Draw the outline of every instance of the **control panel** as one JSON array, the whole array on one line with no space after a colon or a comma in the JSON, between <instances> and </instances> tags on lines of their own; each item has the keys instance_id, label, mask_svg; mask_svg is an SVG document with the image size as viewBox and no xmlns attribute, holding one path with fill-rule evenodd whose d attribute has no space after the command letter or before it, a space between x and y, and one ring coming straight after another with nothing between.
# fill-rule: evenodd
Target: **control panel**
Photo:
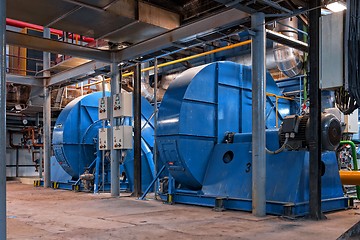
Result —
<instances>
[{"instance_id":1,"label":"control panel","mask_svg":"<svg viewBox=\"0 0 360 240\"><path fill-rule=\"evenodd\" d=\"M123 92L113 96L113 116L114 118L123 117L132 117L133 115L133 97L132 93L127 92Z\"/></svg>"},{"instance_id":2,"label":"control panel","mask_svg":"<svg viewBox=\"0 0 360 240\"><path fill-rule=\"evenodd\" d=\"M101 98L99 99L98 112L99 120L104 120L109 119L109 111L108 109L109 97L103 97L105 98Z\"/></svg>"},{"instance_id":3,"label":"control panel","mask_svg":"<svg viewBox=\"0 0 360 240\"><path fill-rule=\"evenodd\" d=\"M132 149L133 147L133 138L132 134L133 130L132 131L132 126L122 125L124 126L117 126L113 128L113 149Z\"/></svg>"},{"instance_id":4,"label":"control panel","mask_svg":"<svg viewBox=\"0 0 360 240\"><path fill-rule=\"evenodd\" d=\"M102 150L110 150L111 148L110 144L109 146L110 140L110 128L100 128L99 131L98 139L99 149Z\"/></svg>"}]
</instances>

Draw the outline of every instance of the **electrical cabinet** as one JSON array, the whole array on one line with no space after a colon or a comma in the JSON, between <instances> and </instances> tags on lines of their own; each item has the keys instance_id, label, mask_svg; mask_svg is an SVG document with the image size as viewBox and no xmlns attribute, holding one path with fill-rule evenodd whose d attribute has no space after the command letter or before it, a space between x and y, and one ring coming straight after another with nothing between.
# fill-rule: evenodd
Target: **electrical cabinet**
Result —
<instances>
[{"instance_id":1,"label":"electrical cabinet","mask_svg":"<svg viewBox=\"0 0 360 240\"><path fill-rule=\"evenodd\" d=\"M98 112L99 120L104 120L109 119L109 112L110 112L108 107L109 99L108 97L104 97L99 99Z\"/></svg>"},{"instance_id":2,"label":"electrical cabinet","mask_svg":"<svg viewBox=\"0 0 360 240\"><path fill-rule=\"evenodd\" d=\"M110 142L110 128L100 128L99 130L98 139L99 149L102 150L110 150L111 148L109 144Z\"/></svg>"},{"instance_id":3,"label":"electrical cabinet","mask_svg":"<svg viewBox=\"0 0 360 240\"><path fill-rule=\"evenodd\" d=\"M133 115L133 97L132 93L124 92L120 93L113 96L113 116L114 118L123 117L132 117Z\"/></svg>"},{"instance_id":4,"label":"electrical cabinet","mask_svg":"<svg viewBox=\"0 0 360 240\"><path fill-rule=\"evenodd\" d=\"M321 17L320 22L320 78L320 89L332 89L337 88L343 86L344 82L344 49L343 45L344 33L344 17L342 12L338 13L335 13Z\"/></svg>"},{"instance_id":5,"label":"electrical cabinet","mask_svg":"<svg viewBox=\"0 0 360 240\"><path fill-rule=\"evenodd\" d=\"M116 150L123 149L132 149L133 147L133 138L132 134L133 130L132 131L132 126L122 125L124 126L117 126L113 128L113 149L118 149Z\"/></svg>"}]
</instances>

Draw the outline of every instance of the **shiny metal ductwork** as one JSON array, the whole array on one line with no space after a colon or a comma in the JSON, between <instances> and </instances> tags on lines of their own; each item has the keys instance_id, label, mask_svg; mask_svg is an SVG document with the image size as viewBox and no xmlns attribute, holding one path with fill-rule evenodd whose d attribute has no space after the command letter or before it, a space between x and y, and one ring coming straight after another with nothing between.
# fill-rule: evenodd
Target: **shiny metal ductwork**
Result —
<instances>
[{"instance_id":1,"label":"shiny metal ductwork","mask_svg":"<svg viewBox=\"0 0 360 240\"><path fill-rule=\"evenodd\" d=\"M142 96L148 100L150 102L154 102L154 89L153 84L150 83L150 74L153 74L153 72L146 71L148 72L143 72L141 78L141 90ZM180 73L172 73L174 74L169 74L161 77L159 84L158 82L157 99L159 101L161 101L166 91L170 84L179 74ZM144 63L143 65L142 63L142 68L144 68L149 67L148 63Z\"/></svg>"},{"instance_id":2,"label":"shiny metal ductwork","mask_svg":"<svg viewBox=\"0 0 360 240\"><path fill-rule=\"evenodd\" d=\"M289 77L293 77L301 73L303 66L303 59L302 52L298 50L278 43L274 43L274 48L273 52L276 63L279 70ZM276 25L275 31L279 32L291 38L298 39L298 34L296 30L298 26L298 21L296 17L292 17L294 18L290 18L278 21Z\"/></svg>"},{"instance_id":3,"label":"shiny metal ductwork","mask_svg":"<svg viewBox=\"0 0 360 240\"><path fill-rule=\"evenodd\" d=\"M276 69L277 67L277 62L276 62L274 57L273 48L267 48L266 51L265 62L266 60L266 68L267 70ZM244 55L233 57L226 60L234 62L247 66L251 66L252 64L251 54L249 53Z\"/></svg>"}]
</instances>

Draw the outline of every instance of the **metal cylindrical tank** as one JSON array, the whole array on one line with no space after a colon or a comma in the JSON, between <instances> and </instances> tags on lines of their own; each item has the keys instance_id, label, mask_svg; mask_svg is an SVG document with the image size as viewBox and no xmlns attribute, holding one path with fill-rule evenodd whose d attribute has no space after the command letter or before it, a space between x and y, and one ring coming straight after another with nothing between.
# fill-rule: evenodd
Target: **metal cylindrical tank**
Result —
<instances>
[{"instance_id":1,"label":"metal cylindrical tank","mask_svg":"<svg viewBox=\"0 0 360 240\"><path fill-rule=\"evenodd\" d=\"M54 128L52 141L54 153L56 159L62 168L76 181L88 166L93 162L96 157L96 153L98 133L98 129L102 127L102 121L98 120L98 99L102 97L102 92L96 92L78 98L69 103L60 114L57 120ZM148 151L152 151L154 139L153 134L154 125L152 117L153 111L151 104L143 98L142 101L142 136L143 146L142 150L143 180L145 186L152 180L154 168L152 160L152 153L150 156ZM133 156L132 149L126 152L124 160L125 171L130 184L133 178L133 168L132 164L133 160ZM108 91L105 96L109 96Z\"/></svg>"},{"instance_id":2,"label":"metal cylindrical tank","mask_svg":"<svg viewBox=\"0 0 360 240\"><path fill-rule=\"evenodd\" d=\"M178 183L196 190L201 188L208 163L213 153L215 144L224 142L228 132L241 133L250 133L252 129L251 124L252 101L251 84L251 68L230 62L216 62L187 70L178 76L170 85L159 108L157 137L160 159L166 164L169 171ZM284 116L290 114L290 104L288 100L278 99L278 106L275 106L275 99L269 96L266 101L267 129L275 128L277 114L280 119ZM266 91L273 94L282 95L271 75L267 73ZM278 108L278 113L273 109Z\"/></svg>"}]
</instances>

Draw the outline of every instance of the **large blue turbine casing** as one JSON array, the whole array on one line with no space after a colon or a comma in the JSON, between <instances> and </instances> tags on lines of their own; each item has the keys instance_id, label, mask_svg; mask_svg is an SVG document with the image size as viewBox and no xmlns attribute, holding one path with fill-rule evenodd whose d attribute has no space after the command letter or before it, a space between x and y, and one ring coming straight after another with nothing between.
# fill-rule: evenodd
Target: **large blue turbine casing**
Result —
<instances>
[{"instance_id":1,"label":"large blue turbine casing","mask_svg":"<svg viewBox=\"0 0 360 240\"><path fill-rule=\"evenodd\" d=\"M251 87L251 68L228 62L218 62L189 69L175 79L167 91L160 106L158 118L158 135L160 152L165 154L167 162L174 164L169 167L171 174L184 184L195 189L201 188L209 159L213 151L214 145L223 142L226 132L245 133L251 132L251 110L252 106ZM267 128L273 129L276 125L274 105L272 101L267 101ZM271 76L267 73L267 92L280 95L281 93ZM279 103L280 113L279 118L290 114L290 106L289 101L280 99Z\"/></svg>"},{"instance_id":2,"label":"large blue turbine casing","mask_svg":"<svg viewBox=\"0 0 360 240\"><path fill-rule=\"evenodd\" d=\"M159 110L157 136L157 142L160 158L167 167L170 174L169 179L175 179L174 189L170 183L169 193L174 195L172 200L182 203L214 206L216 198L222 198L226 208L251 211L252 181L252 158L251 154L252 148L251 130L252 132L252 115L251 68L230 62L218 62L189 69L180 75L174 80L165 94ZM308 204L309 182L308 177L309 153L305 151L286 151L276 155L267 155L267 185L266 189L267 213L278 214L304 215L308 210ZM327 168L322 179L323 183L322 196L324 200L323 210L327 211L346 208L347 204L347 199L343 197L342 186L339 177L335 153L329 152L323 154L322 160ZM294 113L291 101L279 99L277 113L274 99L267 97L266 106L267 148L272 149L280 148L278 133L276 129L276 113L281 121L284 116ZM282 95L271 75L267 73L266 92L278 95ZM233 143L224 143L224 138L227 132L235 133ZM228 162L227 152L233 152L233 159Z\"/></svg>"},{"instance_id":3,"label":"large blue turbine casing","mask_svg":"<svg viewBox=\"0 0 360 240\"><path fill-rule=\"evenodd\" d=\"M102 127L102 121L98 120L98 101L102 96L102 92L96 92L77 98L68 104L59 115L54 128L53 135L53 139L52 143L55 157L60 166L71 176L73 180L77 180L89 165L93 162L96 157L96 153L98 133L98 129ZM143 189L146 188L153 178L154 170L152 155L152 151L154 139L154 124L152 118L153 109L147 100L143 98L141 108L142 106L142 168L143 176L142 174ZM123 165L130 186L133 186L133 150L130 150L126 153ZM108 91L105 96L109 96Z\"/></svg>"}]
</instances>

